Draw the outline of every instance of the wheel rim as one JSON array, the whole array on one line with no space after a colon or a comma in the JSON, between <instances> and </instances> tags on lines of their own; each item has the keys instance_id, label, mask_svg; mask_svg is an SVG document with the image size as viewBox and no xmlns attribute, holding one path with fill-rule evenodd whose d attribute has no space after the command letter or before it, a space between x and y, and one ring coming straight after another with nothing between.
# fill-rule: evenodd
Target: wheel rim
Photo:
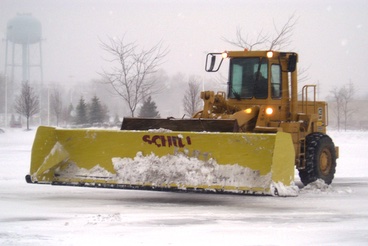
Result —
<instances>
[{"instance_id":1,"label":"wheel rim","mask_svg":"<svg viewBox=\"0 0 368 246\"><path fill-rule=\"evenodd\" d=\"M319 160L320 165L320 169L323 175L328 175L330 172L332 164L332 160L330 151L328 149L324 149L321 154L320 157L320 162Z\"/></svg>"}]
</instances>

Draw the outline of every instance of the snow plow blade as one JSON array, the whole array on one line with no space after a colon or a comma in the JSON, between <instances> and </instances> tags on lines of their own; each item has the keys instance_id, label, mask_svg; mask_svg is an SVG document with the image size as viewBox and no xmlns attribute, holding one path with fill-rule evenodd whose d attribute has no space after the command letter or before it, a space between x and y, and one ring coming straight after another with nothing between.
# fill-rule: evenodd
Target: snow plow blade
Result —
<instances>
[{"instance_id":1,"label":"snow plow blade","mask_svg":"<svg viewBox=\"0 0 368 246\"><path fill-rule=\"evenodd\" d=\"M132 189L175 190L266 194L284 196L296 195L293 184L294 174L294 149L290 134L281 132L275 134L187 132L155 130L142 131L107 130L85 129L60 129L40 126L37 131L32 150L30 172L26 177L27 182L31 183Z\"/></svg>"}]
</instances>

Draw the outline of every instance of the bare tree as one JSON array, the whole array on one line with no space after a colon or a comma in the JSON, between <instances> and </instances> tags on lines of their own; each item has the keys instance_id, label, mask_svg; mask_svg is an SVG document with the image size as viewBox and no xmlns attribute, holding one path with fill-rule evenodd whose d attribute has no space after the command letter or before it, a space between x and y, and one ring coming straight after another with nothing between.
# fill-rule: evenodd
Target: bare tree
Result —
<instances>
[{"instance_id":1,"label":"bare tree","mask_svg":"<svg viewBox=\"0 0 368 246\"><path fill-rule=\"evenodd\" d=\"M338 131L340 131L341 125L342 122L344 125L344 129L346 132L350 116L354 113L354 109L349 108L350 103L353 99L355 92L354 86L352 82L348 82L350 83L339 88L335 87L331 92L333 100L335 104L335 106L333 110L335 114L337 122L337 127Z\"/></svg>"},{"instance_id":2,"label":"bare tree","mask_svg":"<svg viewBox=\"0 0 368 246\"><path fill-rule=\"evenodd\" d=\"M185 92L183 100L184 112L189 115L191 116L195 114L200 108L201 104L200 93L201 91L200 84L197 79L193 76L189 78L188 83L188 87L186 91Z\"/></svg>"},{"instance_id":3,"label":"bare tree","mask_svg":"<svg viewBox=\"0 0 368 246\"><path fill-rule=\"evenodd\" d=\"M22 85L21 94L16 98L15 103L15 108L16 112L26 117L27 121L27 130L29 130L29 121L30 117L31 117L39 112L39 98L34 92L33 88L29 85L28 81L22 83Z\"/></svg>"},{"instance_id":4,"label":"bare tree","mask_svg":"<svg viewBox=\"0 0 368 246\"><path fill-rule=\"evenodd\" d=\"M104 70L101 75L106 83L110 84L118 95L121 96L128 106L132 117L134 117L134 114L138 106L144 99L148 95L155 95L160 89L156 86L157 82L157 77L154 76L162 62L164 58L168 53L168 49L163 47L161 41L148 50L143 50L137 51L137 45L133 42L131 43L125 42L124 38L109 38L109 42L101 42L101 48L113 58L105 60L111 63L111 68L109 72Z\"/></svg>"},{"instance_id":5,"label":"bare tree","mask_svg":"<svg viewBox=\"0 0 368 246\"><path fill-rule=\"evenodd\" d=\"M62 97L61 93L60 88L55 87L51 95L51 100L50 104L51 108L52 111L55 116L56 120L56 126L60 125L59 124L59 120L60 120L63 108Z\"/></svg>"},{"instance_id":6,"label":"bare tree","mask_svg":"<svg viewBox=\"0 0 368 246\"><path fill-rule=\"evenodd\" d=\"M73 113L74 111L75 113L74 106L71 104L70 103L68 107L64 107L63 111L62 109L61 119L62 119L64 124L71 124L75 121Z\"/></svg>"},{"instance_id":7,"label":"bare tree","mask_svg":"<svg viewBox=\"0 0 368 246\"><path fill-rule=\"evenodd\" d=\"M3 102L7 100L5 97L6 94L5 89L6 88L5 81L5 77L1 72L0 75L0 102L1 108L0 110L4 110L3 112L5 113L6 112L5 107L6 103Z\"/></svg>"},{"instance_id":8,"label":"bare tree","mask_svg":"<svg viewBox=\"0 0 368 246\"><path fill-rule=\"evenodd\" d=\"M250 38L247 34L244 38L243 31L239 26L236 31L236 37L235 41L234 41L224 38L222 39L229 43L238 47L244 49L252 50L254 46L260 45L265 43L268 39L269 37L264 35L262 31L258 33L258 35L255 39L255 40Z\"/></svg>"},{"instance_id":9,"label":"bare tree","mask_svg":"<svg viewBox=\"0 0 368 246\"><path fill-rule=\"evenodd\" d=\"M222 39L225 41L240 48L245 49L251 50L257 46L261 46L261 49L276 50L281 50L285 48L291 44L293 32L298 20L294 13L288 19L284 25L279 29L275 23L273 23L275 33L273 34L269 33L265 34L262 29L254 39L248 35L244 35L242 29L238 27L236 33L236 37L234 41L224 38ZM305 68L300 67L298 70L298 83L302 84L309 80L310 78L308 74L309 67Z\"/></svg>"},{"instance_id":10,"label":"bare tree","mask_svg":"<svg viewBox=\"0 0 368 246\"><path fill-rule=\"evenodd\" d=\"M262 48L271 50L276 49L280 50L284 48L290 44L293 31L295 26L297 22L297 19L293 13L286 22L281 29L278 29L274 22L274 28L275 34L273 35L269 34L265 34L262 30L258 33L257 37L253 38L248 35L244 36L241 28L237 28L235 41L230 40L226 38L223 38L225 41L240 48L245 49L252 50L256 46L262 46Z\"/></svg>"},{"instance_id":11,"label":"bare tree","mask_svg":"<svg viewBox=\"0 0 368 246\"><path fill-rule=\"evenodd\" d=\"M342 112L344 120L344 129L346 132L349 119L354 112L354 109L350 108L350 104L355 94L354 84L350 81L349 84L346 85L341 88L342 92L341 94L342 96Z\"/></svg>"},{"instance_id":12,"label":"bare tree","mask_svg":"<svg viewBox=\"0 0 368 246\"><path fill-rule=\"evenodd\" d=\"M342 101L341 90L340 90L336 87L334 87L333 90L330 91L330 94L332 94L332 99L335 104L335 106L333 109L333 111L336 117L337 129L339 131L340 131L340 127L342 115L341 108L342 110Z\"/></svg>"},{"instance_id":13,"label":"bare tree","mask_svg":"<svg viewBox=\"0 0 368 246\"><path fill-rule=\"evenodd\" d=\"M299 84L303 84L309 80L310 78L309 73L308 75L308 71L310 67L309 65L307 68L303 67L300 67L298 70L298 82Z\"/></svg>"},{"instance_id":14,"label":"bare tree","mask_svg":"<svg viewBox=\"0 0 368 246\"><path fill-rule=\"evenodd\" d=\"M270 49L271 50L276 49L281 50L290 45L293 32L295 26L297 22L297 19L294 14L293 15L289 17L289 18L282 28L279 30L274 22L274 29L276 33L276 34L272 40L271 38L269 50Z\"/></svg>"}]
</instances>

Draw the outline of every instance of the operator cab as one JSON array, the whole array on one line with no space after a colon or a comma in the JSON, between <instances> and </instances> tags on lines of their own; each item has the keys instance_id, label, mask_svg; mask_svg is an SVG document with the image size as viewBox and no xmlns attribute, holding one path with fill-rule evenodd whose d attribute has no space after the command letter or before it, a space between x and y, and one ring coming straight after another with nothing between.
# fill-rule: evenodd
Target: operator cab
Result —
<instances>
[{"instance_id":1,"label":"operator cab","mask_svg":"<svg viewBox=\"0 0 368 246\"><path fill-rule=\"evenodd\" d=\"M229 98L238 100L245 99L267 99L269 96L269 88L271 88L271 96L273 99L277 99L281 98L281 70L279 65L277 64L270 63L266 57L238 57L230 59L229 80L229 90L228 92Z\"/></svg>"},{"instance_id":2,"label":"operator cab","mask_svg":"<svg viewBox=\"0 0 368 246\"><path fill-rule=\"evenodd\" d=\"M293 73L296 69L297 57L297 53L292 53L268 51L245 51L232 51L220 53L208 53L206 59L205 70L208 72L217 72L220 68L224 59L229 59L230 66L229 70L228 95L228 99L245 100L266 100L270 103L269 99L274 100L278 100L283 99L288 100L289 97L288 78L287 72ZM219 62L217 58L220 58Z\"/></svg>"}]
</instances>

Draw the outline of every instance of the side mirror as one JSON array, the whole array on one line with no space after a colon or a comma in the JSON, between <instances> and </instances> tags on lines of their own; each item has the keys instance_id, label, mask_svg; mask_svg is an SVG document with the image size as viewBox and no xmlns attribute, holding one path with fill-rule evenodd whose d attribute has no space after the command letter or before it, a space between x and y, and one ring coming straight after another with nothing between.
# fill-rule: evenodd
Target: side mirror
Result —
<instances>
[{"instance_id":1,"label":"side mirror","mask_svg":"<svg viewBox=\"0 0 368 246\"><path fill-rule=\"evenodd\" d=\"M205 71L210 72L217 72L220 68L223 61L222 54L223 53L208 53L206 57ZM216 61L218 56L222 56L221 57L220 63L219 61L217 65L216 63L217 63Z\"/></svg>"},{"instance_id":2,"label":"side mirror","mask_svg":"<svg viewBox=\"0 0 368 246\"><path fill-rule=\"evenodd\" d=\"M287 67L288 72L294 72L296 70L297 60L297 56L296 54L293 54L289 55L289 57Z\"/></svg>"}]
</instances>

